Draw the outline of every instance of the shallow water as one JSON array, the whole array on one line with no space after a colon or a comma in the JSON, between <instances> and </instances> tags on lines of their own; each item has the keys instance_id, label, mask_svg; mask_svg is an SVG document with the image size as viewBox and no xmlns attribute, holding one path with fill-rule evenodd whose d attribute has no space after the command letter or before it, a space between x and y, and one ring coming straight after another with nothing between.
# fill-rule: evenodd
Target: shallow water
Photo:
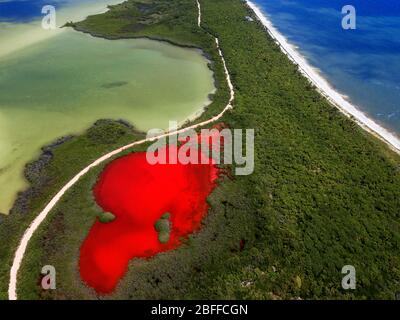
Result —
<instances>
[{"instance_id":1,"label":"shallow water","mask_svg":"<svg viewBox=\"0 0 400 320\"><path fill-rule=\"evenodd\" d=\"M145 151L119 158L108 165L101 175L94 189L95 200L103 210L114 214L115 220L107 224L96 221L81 247L80 253L79 270L83 281L93 288L100 294L111 294L127 270L129 261L136 258L150 258L160 253L176 249L188 235L200 229L202 220L208 212L207 198L216 186L219 170L212 160L207 158L206 154L201 154L201 159L209 160L210 164L158 164L152 165L147 161ZM154 225L165 213L169 214L170 227L169 240L165 243L160 242ZM180 152L177 146L171 145L160 150L160 157L167 156L171 151Z\"/></svg>"},{"instance_id":2,"label":"shallow water","mask_svg":"<svg viewBox=\"0 0 400 320\"><path fill-rule=\"evenodd\" d=\"M41 146L63 135L81 132L99 118L125 119L131 122L138 128L144 130L151 128L167 128L169 120L182 121L209 103L208 96L214 89L212 73L207 66L207 60L196 50L181 48L165 43L143 39L133 40L105 40L65 29L54 36L43 38L30 45L7 54L0 55L0 212L8 212L17 192L25 188L26 184L22 174L24 165L38 155Z\"/></svg>"},{"instance_id":3,"label":"shallow water","mask_svg":"<svg viewBox=\"0 0 400 320\"><path fill-rule=\"evenodd\" d=\"M119 4L124 0L30 0L26 1L14 0L0 1L0 58L37 43L56 36L66 30L59 28L69 21L79 21L90 15L98 14L107 11L107 5ZM44 5L53 5L56 11L56 24L57 28L52 30L46 30L42 28L42 20L46 15L41 13Z\"/></svg>"}]
</instances>

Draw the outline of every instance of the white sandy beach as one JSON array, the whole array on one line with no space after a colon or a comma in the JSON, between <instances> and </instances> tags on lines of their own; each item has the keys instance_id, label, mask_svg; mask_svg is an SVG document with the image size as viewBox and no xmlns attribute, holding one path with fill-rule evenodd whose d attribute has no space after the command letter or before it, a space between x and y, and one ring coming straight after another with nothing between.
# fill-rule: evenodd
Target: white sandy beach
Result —
<instances>
[{"instance_id":1,"label":"white sandy beach","mask_svg":"<svg viewBox=\"0 0 400 320\"><path fill-rule=\"evenodd\" d=\"M400 154L400 138L385 128L380 125L370 118L357 107L352 104L341 94L334 89L320 74L315 68L310 65L307 61L283 35L274 27L272 23L263 13L259 7L250 1L246 1L248 6L252 9L260 21L265 27L267 31L279 44L281 49L289 58L291 60L298 65L300 70L319 90L322 94L342 112L356 121L361 126L385 142L395 151Z\"/></svg>"}]
</instances>

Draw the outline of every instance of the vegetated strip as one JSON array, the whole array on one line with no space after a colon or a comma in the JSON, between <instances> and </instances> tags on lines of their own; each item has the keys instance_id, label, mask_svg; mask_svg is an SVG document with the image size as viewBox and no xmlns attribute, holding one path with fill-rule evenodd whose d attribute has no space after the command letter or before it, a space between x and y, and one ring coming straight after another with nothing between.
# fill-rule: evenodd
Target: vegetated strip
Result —
<instances>
[{"instance_id":1,"label":"vegetated strip","mask_svg":"<svg viewBox=\"0 0 400 320\"><path fill-rule=\"evenodd\" d=\"M150 142L156 141L156 140L185 132L191 129L196 129L202 127L219 120L227 111L233 108L234 94L234 90L229 72L221 48L220 50L219 41L215 36L215 43L223 64L227 82L230 89L230 98L228 103L222 111L217 115L207 120L182 129L169 132L158 136L137 141L117 149L101 157L85 168L75 176L57 193L33 221L25 232L16 251L10 273L10 278L8 292L9 300L17 300L17 287L18 271L21 265L28 244L34 233L46 218L49 213L60 200L65 193L67 191L82 177L86 174L93 168L99 165L105 161L122 152L135 146ZM199 10L198 25L201 29L201 6L199 0L196 0Z\"/></svg>"}]
</instances>

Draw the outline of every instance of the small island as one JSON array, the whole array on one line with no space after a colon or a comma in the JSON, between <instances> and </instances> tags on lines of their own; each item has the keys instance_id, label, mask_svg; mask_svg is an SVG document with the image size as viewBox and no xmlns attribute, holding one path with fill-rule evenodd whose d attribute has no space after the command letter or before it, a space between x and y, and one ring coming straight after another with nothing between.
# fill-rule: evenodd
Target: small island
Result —
<instances>
[{"instance_id":1,"label":"small island","mask_svg":"<svg viewBox=\"0 0 400 320\"><path fill-rule=\"evenodd\" d=\"M171 213L165 213L155 224L155 229L158 233L158 238L159 242L163 244L167 244L169 242L171 229L170 214Z\"/></svg>"},{"instance_id":2,"label":"small island","mask_svg":"<svg viewBox=\"0 0 400 320\"><path fill-rule=\"evenodd\" d=\"M115 215L110 212L104 212L100 214L99 213L98 218L99 222L106 224L111 222L115 220Z\"/></svg>"}]
</instances>

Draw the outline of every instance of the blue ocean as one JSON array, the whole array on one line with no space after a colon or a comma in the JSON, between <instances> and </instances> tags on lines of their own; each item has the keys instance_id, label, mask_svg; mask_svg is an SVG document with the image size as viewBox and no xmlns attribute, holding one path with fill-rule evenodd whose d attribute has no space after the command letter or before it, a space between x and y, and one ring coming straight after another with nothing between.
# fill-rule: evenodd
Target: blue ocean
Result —
<instances>
[{"instance_id":1,"label":"blue ocean","mask_svg":"<svg viewBox=\"0 0 400 320\"><path fill-rule=\"evenodd\" d=\"M20 0L0 0L0 22L28 22L32 20L41 16L41 12L42 8L46 5L52 5L59 8L68 2L74 2L70 0L26 0L28 1Z\"/></svg>"},{"instance_id":2,"label":"blue ocean","mask_svg":"<svg viewBox=\"0 0 400 320\"><path fill-rule=\"evenodd\" d=\"M350 101L383 125L400 135L400 0L395 0L253 0L281 33L306 57L310 64L319 69L325 78L340 92L347 96ZM346 15L342 13L342 8L350 3L356 10L356 29L343 30L342 25L342 19Z\"/></svg>"},{"instance_id":3,"label":"blue ocean","mask_svg":"<svg viewBox=\"0 0 400 320\"><path fill-rule=\"evenodd\" d=\"M264 12L274 24L279 31L286 36L291 43L295 44L312 65L318 68L331 84L340 92L346 95L350 101L379 122L400 134L400 0L253 0ZM41 16L41 8L45 5L54 5L58 8L75 2L79 4L80 0L0 0L0 22L28 22ZM343 30L342 25L342 7L350 3L356 8L356 30Z\"/></svg>"}]
</instances>

